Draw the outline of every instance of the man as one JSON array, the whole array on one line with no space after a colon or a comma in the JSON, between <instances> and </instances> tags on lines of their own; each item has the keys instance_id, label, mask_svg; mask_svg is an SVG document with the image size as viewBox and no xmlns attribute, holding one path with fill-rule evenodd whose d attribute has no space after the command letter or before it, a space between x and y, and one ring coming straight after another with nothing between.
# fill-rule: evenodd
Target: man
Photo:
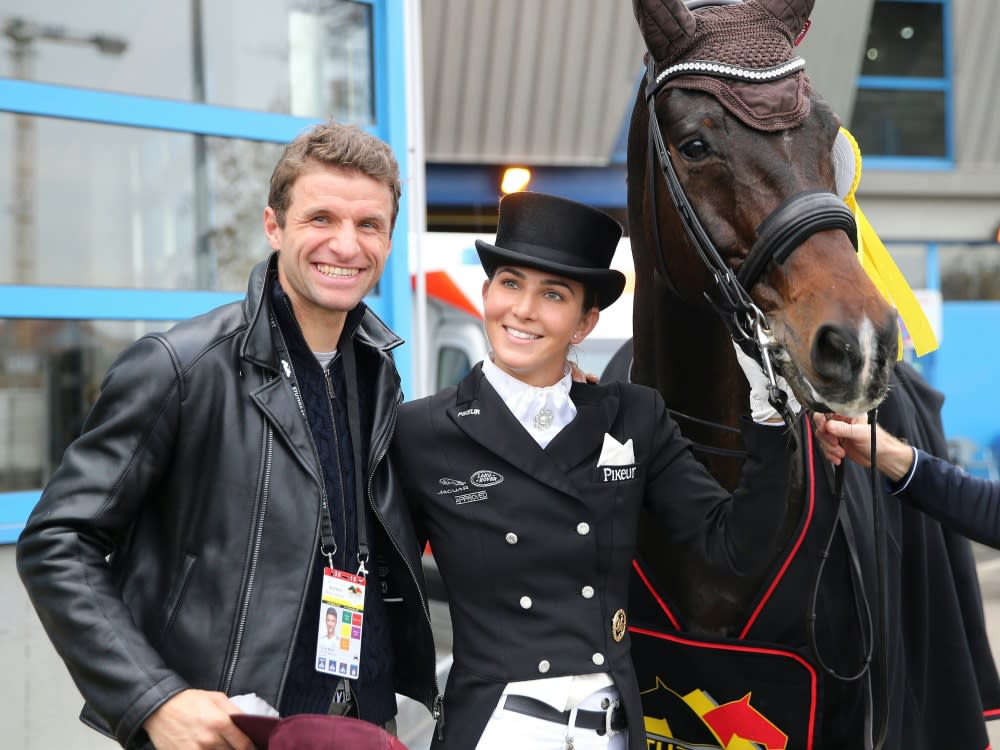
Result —
<instances>
[{"instance_id":1,"label":"man","mask_svg":"<svg viewBox=\"0 0 1000 750\"><path fill-rule=\"evenodd\" d=\"M320 644L324 645L335 640L336 636L337 614L337 610L332 607L328 607L325 616L325 633L320 636Z\"/></svg>"},{"instance_id":2,"label":"man","mask_svg":"<svg viewBox=\"0 0 1000 750\"><path fill-rule=\"evenodd\" d=\"M891 482L889 491L971 539L1000 549L1000 483L967 474L955 465L908 444L876 424L875 461L878 469ZM870 466L872 449L871 429L866 416L852 418L815 414L814 419L822 450L826 458L838 466L846 457L865 467Z\"/></svg>"},{"instance_id":3,"label":"man","mask_svg":"<svg viewBox=\"0 0 1000 750\"><path fill-rule=\"evenodd\" d=\"M241 709L226 697L254 694L284 714L342 712L383 726L393 723L396 691L431 706L436 698L433 644L416 539L386 458L401 393L390 350L402 342L361 302L385 270L400 193L399 167L386 144L356 128L330 123L307 131L290 144L274 169L263 224L273 255L252 270L246 298L133 343L111 367L81 436L68 448L17 543L18 570L51 639L87 702L81 719L130 748L252 748L250 741L228 717ZM352 624L342 662L358 663L357 680L321 669L316 634L329 604Z\"/></svg>"}]
</instances>

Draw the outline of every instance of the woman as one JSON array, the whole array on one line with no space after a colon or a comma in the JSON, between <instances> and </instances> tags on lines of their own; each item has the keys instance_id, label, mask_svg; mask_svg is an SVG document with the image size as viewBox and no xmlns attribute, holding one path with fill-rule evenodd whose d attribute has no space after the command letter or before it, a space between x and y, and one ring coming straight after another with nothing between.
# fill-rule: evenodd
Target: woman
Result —
<instances>
[{"instance_id":1,"label":"woman","mask_svg":"<svg viewBox=\"0 0 1000 750\"><path fill-rule=\"evenodd\" d=\"M516 193L501 200L496 244L475 243L488 278L483 287L485 329L493 351L457 386L402 406L394 449L417 526L429 539L447 591L453 626L454 661L444 698L443 722L435 736L436 749L646 748L639 692L630 659L626 612L628 579L641 507L660 516L665 544L679 544L734 573L755 571L771 560L773 537L786 506L789 449L782 429L747 424L743 431L750 456L740 490L730 497L698 463L655 390L631 384L572 383L567 356L592 331L602 310L621 295L625 276L609 267L622 229L611 217L584 205L542 194Z\"/></svg>"}]
</instances>

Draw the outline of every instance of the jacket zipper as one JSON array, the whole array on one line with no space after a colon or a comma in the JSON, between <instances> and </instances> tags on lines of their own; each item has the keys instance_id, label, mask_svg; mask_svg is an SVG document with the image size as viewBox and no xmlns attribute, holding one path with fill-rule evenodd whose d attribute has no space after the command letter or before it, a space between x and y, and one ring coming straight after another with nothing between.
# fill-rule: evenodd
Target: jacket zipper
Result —
<instances>
[{"instance_id":1,"label":"jacket zipper","mask_svg":"<svg viewBox=\"0 0 1000 750\"><path fill-rule=\"evenodd\" d=\"M273 432L270 426L267 430L265 475L261 495L261 504L259 513L256 520L256 527L245 592L242 601L231 661L227 669L222 692L228 694L230 689L241 647L255 576L261 545L264 519L267 508L273 453Z\"/></svg>"},{"instance_id":2,"label":"jacket zipper","mask_svg":"<svg viewBox=\"0 0 1000 750\"><path fill-rule=\"evenodd\" d=\"M410 574L421 603L432 642L432 648L436 658L437 649L430 618L428 604L419 586L415 572L388 527L378 510L374 500L372 485L373 480L378 467L388 451L388 443L384 441L379 450L376 461L372 462L366 486L368 500L373 512L378 519L395 549L399 558L404 562ZM435 668L432 678L435 695L431 709L435 724L438 739L442 741L445 721L442 697ZM387 434L391 436L394 432L398 418L397 410L392 411L390 429Z\"/></svg>"},{"instance_id":3,"label":"jacket zipper","mask_svg":"<svg viewBox=\"0 0 1000 750\"><path fill-rule=\"evenodd\" d=\"M237 662L248 609L253 579L259 554L263 520L263 507L251 560L248 581L238 625L233 657L227 671L224 692L228 693ZM266 505L269 484L273 451L273 430L268 427L267 466L265 473L265 484L264 501ZM293 394L301 416L309 423L294 374L289 361L287 371L290 375ZM278 688L276 702L280 707L290 661L290 655L285 662ZM323 505L328 507L328 500L323 479L318 484ZM297 633L301 623L302 613L305 601L300 604L293 632ZM313 442L313 456L316 462L316 466L320 467L318 452ZM287 353L283 334L279 326L275 326L278 336L282 338L282 345ZM317 540L318 531L314 528L314 546Z\"/></svg>"}]
</instances>

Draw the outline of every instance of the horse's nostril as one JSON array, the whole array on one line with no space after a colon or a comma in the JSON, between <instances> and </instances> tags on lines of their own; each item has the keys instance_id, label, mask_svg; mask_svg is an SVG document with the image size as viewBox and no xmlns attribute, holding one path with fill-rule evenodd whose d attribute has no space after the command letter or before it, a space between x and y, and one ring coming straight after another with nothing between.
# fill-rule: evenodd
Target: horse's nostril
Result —
<instances>
[{"instance_id":1,"label":"horse's nostril","mask_svg":"<svg viewBox=\"0 0 1000 750\"><path fill-rule=\"evenodd\" d=\"M814 340L812 356L814 370L821 377L830 381L845 383L851 382L857 375L861 368L863 361L858 338L852 331L837 325L824 325L818 331Z\"/></svg>"}]
</instances>

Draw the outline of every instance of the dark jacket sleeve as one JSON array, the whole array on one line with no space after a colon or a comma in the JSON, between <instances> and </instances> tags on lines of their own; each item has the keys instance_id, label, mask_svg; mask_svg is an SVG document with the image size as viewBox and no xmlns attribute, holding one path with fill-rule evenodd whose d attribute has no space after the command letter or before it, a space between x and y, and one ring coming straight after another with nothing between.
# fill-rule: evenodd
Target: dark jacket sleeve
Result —
<instances>
[{"instance_id":1,"label":"dark jacket sleeve","mask_svg":"<svg viewBox=\"0 0 1000 750\"><path fill-rule=\"evenodd\" d=\"M1000 548L1000 483L991 480L970 475L960 468L935 456L918 449L915 456L916 465L905 487L893 486L891 490L909 503L924 511L943 524L952 528L971 539L995 548Z\"/></svg>"},{"instance_id":2,"label":"dark jacket sleeve","mask_svg":"<svg viewBox=\"0 0 1000 750\"><path fill-rule=\"evenodd\" d=\"M766 567L776 553L775 542L788 508L790 466L792 447L786 430L781 426L764 426L744 418L741 427L747 454L739 484L732 494L723 489L693 454L690 441L683 437L677 425L667 414L661 397L655 392L651 409L657 416L651 456L652 467L646 500L664 524L669 539L688 546L697 554L718 568L740 574L752 574Z\"/></svg>"},{"instance_id":3,"label":"dark jacket sleeve","mask_svg":"<svg viewBox=\"0 0 1000 750\"><path fill-rule=\"evenodd\" d=\"M27 522L16 547L17 569L48 635L86 701L106 720L123 746L134 737L149 714L186 685L164 662L132 619L117 586L108 557L122 552L130 530L160 472L169 466L178 419L179 384L172 358L162 341L148 336L129 347L107 373L99 398L80 437L70 445Z\"/></svg>"}]
</instances>

